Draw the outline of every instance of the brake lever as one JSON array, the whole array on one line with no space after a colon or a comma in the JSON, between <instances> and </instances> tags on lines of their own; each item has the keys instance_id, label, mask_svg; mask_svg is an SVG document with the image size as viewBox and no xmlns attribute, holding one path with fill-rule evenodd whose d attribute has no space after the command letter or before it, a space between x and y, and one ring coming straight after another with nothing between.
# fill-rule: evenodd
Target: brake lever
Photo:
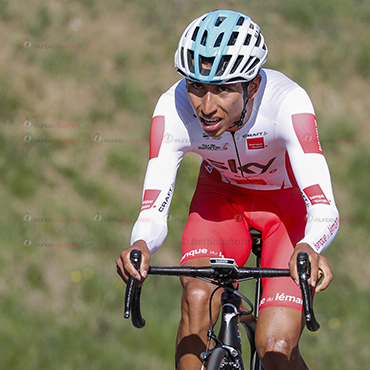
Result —
<instances>
[{"instance_id":1,"label":"brake lever","mask_svg":"<svg viewBox=\"0 0 370 370\"><path fill-rule=\"evenodd\" d=\"M125 296L124 311L124 316L127 320L130 317L130 313L134 296L135 287L136 283L136 279L133 277L131 275L127 283ZM141 262L141 251L136 249L133 249L130 254L130 258L131 262L135 268L135 269L139 271L140 266Z\"/></svg>"},{"instance_id":2,"label":"brake lever","mask_svg":"<svg viewBox=\"0 0 370 370\"><path fill-rule=\"evenodd\" d=\"M317 331L320 327L314 315L313 306L312 289L313 288L309 287L308 281L311 272L308 254L304 252L300 252L297 257L297 267L302 295L303 305L304 314L307 328L311 331Z\"/></svg>"},{"instance_id":3,"label":"brake lever","mask_svg":"<svg viewBox=\"0 0 370 370\"><path fill-rule=\"evenodd\" d=\"M130 313L132 313L131 320L133 325L137 328L141 328L145 326L145 321L141 314L140 303L141 287L136 287L136 280L134 277L130 277L127 283L126 291L125 296L125 305L124 316L127 320L130 316ZM130 252L130 258L131 262L138 272L140 268L142 254L140 250L135 249Z\"/></svg>"}]
</instances>

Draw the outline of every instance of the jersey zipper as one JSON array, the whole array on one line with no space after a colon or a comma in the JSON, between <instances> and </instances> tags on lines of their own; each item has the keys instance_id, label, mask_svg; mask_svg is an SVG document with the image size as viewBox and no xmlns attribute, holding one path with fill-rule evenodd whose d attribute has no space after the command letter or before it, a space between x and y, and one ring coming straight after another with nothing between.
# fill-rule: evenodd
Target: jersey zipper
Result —
<instances>
[{"instance_id":1,"label":"jersey zipper","mask_svg":"<svg viewBox=\"0 0 370 370\"><path fill-rule=\"evenodd\" d=\"M237 157L241 173L242 177L246 179L251 183L253 183L245 176L244 175L243 169L240 158L239 153L235 139L235 132L231 131L230 132L230 133L232 136L233 141L236 152Z\"/></svg>"}]
</instances>

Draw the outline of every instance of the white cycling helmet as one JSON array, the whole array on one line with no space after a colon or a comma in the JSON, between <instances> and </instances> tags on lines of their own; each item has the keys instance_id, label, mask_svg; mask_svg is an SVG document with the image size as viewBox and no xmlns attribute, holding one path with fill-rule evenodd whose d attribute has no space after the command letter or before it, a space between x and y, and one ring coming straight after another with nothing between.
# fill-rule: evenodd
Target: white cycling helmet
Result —
<instances>
[{"instance_id":1,"label":"white cycling helmet","mask_svg":"<svg viewBox=\"0 0 370 370\"><path fill-rule=\"evenodd\" d=\"M206 14L196 19L189 25L181 36L175 56L175 68L182 75L192 80L208 83L224 84L249 81L253 79L267 59L268 51L258 25L251 20L249 16L238 12L227 10L218 10Z\"/></svg>"}]
</instances>

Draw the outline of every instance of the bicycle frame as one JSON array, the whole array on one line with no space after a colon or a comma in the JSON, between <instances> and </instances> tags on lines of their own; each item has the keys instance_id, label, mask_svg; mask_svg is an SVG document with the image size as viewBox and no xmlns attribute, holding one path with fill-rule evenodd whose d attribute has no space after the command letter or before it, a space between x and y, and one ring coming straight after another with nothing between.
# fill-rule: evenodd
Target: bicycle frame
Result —
<instances>
[{"instance_id":1,"label":"bicycle frame","mask_svg":"<svg viewBox=\"0 0 370 370\"><path fill-rule=\"evenodd\" d=\"M259 310L259 306L262 295L262 279L256 279L254 312L252 316L253 320L246 322L240 321L240 298L228 290L222 294L222 308L221 323L218 337L214 336L211 328L209 332L209 338L213 338L216 342L217 346L210 350L201 354L201 359L205 362L217 347L221 347L228 351L231 358L234 358L236 368L243 370L244 366L243 362L241 340L239 328L239 322L244 327L249 341L250 349L250 370L262 370L262 366L255 345L255 331L257 318ZM251 230L252 242L252 250L256 257L256 265L259 269L261 265L262 241L260 232L256 230Z\"/></svg>"},{"instance_id":2,"label":"bicycle frame","mask_svg":"<svg viewBox=\"0 0 370 370\"><path fill-rule=\"evenodd\" d=\"M207 351L202 353L200 357L203 362L207 361L217 347L222 347L227 351L235 364L235 369L245 370L244 368L242 357L242 348L239 327L240 309L241 299L233 293L234 288L230 285L223 293L221 298L222 306L222 311L220 328L218 338L214 335L211 328L208 334L209 339L214 339L216 343L215 347Z\"/></svg>"}]
</instances>

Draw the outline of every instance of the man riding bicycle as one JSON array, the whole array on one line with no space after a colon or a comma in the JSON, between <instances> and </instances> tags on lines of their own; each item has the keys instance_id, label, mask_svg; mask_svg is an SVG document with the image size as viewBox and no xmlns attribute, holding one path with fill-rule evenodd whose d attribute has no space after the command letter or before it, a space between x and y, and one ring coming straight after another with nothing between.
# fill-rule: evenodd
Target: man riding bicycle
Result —
<instances>
[{"instance_id":1,"label":"man riding bicycle","mask_svg":"<svg viewBox=\"0 0 370 370\"><path fill-rule=\"evenodd\" d=\"M242 267L248 259L251 249L250 229L261 230L263 239L262 267L291 268L291 278L266 279L263 283L263 292L256 332L257 348L265 369L308 369L299 353L298 344L304 324L300 289L297 282L296 259L299 252L307 252L311 263L311 286L320 292L328 286L332 277L326 258L319 254L333 241L339 226L339 216L333 196L329 171L319 143L314 109L308 95L301 87L281 73L274 70L261 68L267 59L268 51L259 27L247 15L233 11L217 10L199 17L188 26L181 37L175 56L175 68L184 77L161 96L154 111L151 128L150 155L144 184L142 208L132 231L131 247L124 251L116 261L119 273L126 281L130 274L142 282L146 277L151 254L158 250L167 235L167 217L174 189L177 170L185 153L194 151L203 157L196 189L190 208L188 221L183 234L181 265L209 265L209 258L216 257L232 258ZM208 301L213 288L199 279L182 278L183 292L180 321L177 340L176 365L177 370L193 370L201 367L199 355L206 347L208 323ZM131 249L140 249L143 255L142 264L139 272L132 267L129 257ZM215 320L219 311L219 300L214 299L213 315ZM144 217L151 222L138 222Z\"/></svg>"}]
</instances>

